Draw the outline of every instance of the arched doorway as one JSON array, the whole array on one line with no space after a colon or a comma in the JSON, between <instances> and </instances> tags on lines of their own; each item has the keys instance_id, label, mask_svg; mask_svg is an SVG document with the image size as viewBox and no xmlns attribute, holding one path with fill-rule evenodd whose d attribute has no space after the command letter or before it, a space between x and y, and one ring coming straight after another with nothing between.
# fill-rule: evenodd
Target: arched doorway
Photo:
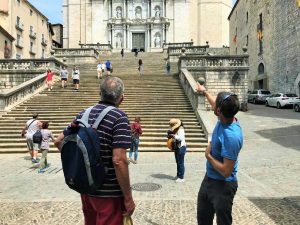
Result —
<instances>
[{"instance_id":1,"label":"arched doorway","mask_svg":"<svg viewBox=\"0 0 300 225\"><path fill-rule=\"evenodd\" d=\"M263 75L265 72L264 64L262 63L260 63L258 67L258 73L259 75Z\"/></svg>"}]
</instances>

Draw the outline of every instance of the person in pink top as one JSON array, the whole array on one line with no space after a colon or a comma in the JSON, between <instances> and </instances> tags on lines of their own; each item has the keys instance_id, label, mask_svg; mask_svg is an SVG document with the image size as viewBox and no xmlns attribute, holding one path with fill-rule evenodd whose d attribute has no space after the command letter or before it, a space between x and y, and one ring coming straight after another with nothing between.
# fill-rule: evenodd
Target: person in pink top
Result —
<instances>
[{"instance_id":1,"label":"person in pink top","mask_svg":"<svg viewBox=\"0 0 300 225\"><path fill-rule=\"evenodd\" d=\"M53 74L49 68L47 71L47 77L46 82L48 87L48 91L52 90L53 78Z\"/></svg>"},{"instance_id":2,"label":"person in pink top","mask_svg":"<svg viewBox=\"0 0 300 225\"><path fill-rule=\"evenodd\" d=\"M136 116L138 117L135 117L134 123L130 126L131 130L131 145L129 155L129 162L131 162L135 164L137 163L138 154L139 138L141 134L142 136L142 128L140 124L140 117ZM133 148L134 150L134 160L132 160Z\"/></svg>"}]
</instances>

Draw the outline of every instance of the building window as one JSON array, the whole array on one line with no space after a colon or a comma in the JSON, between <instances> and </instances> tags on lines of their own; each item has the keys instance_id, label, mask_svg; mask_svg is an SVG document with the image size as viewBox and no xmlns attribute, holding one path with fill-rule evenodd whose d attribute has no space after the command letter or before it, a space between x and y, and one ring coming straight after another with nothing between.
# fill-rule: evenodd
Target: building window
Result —
<instances>
[{"instance_id":1,"label":"building window","mask_svg":"<svg viewBox=\"0 0 300 225\"><path fill-rule=\"evenodd\" d=\"M246 23L248 23L249 15L247 11L246 16Z\"/></svg>"},{"instance_id":2,"label":"building window","mask_svg":"<svg viewBox=\"0 0 300 225\"><path fill-rule=\"evenodd\" d=\"M42 25L44 25L44 20L42 20Z\"/></svg>"},{"instance_id":3,"label":"building window","mask_svg":"<svg viewBox=\"0 0 300 225\"><path fill-rule=\"evenodd\" d=\"M258 74L261 75L265 73L264 70L265 72L264 66L263 62L262 64L261 62L258 67Z\"/></svg>"},{"instance_id":4,"label":"building window","mask_svg":"<svg viewBox=\"0 0 300 225\"><path fill-rule=\"evenodd\" d=\"M17 43L19 43L21 38L21 37L18 33L17 35Z\"/></svg>"},{"instance_id":5,"label":"building window","mask_svg":"<svg viewBox=\"0 0 300 225\"><path fill-rule=\"evenodd\" d=\"M18 26L20 23L20 17L17 16L16 22Z\"/></svg>"},{"instance_id":6,"label":"building window","mask_svg":"<svg viewBox=\"0 0 300 225\"><path fill-rule=\"evenodd\" d=\"M42 49L42 54L41 58L44 59L45 57L45 49Z\"/></svg>"},{"instance_id":7,"label":"building window","mask_svg":"<svg viewBox=\"0 0 300 225\"><path fill-rule=\"evenodd\" d=\"M259 54L262 54L263 52L263 16L261 13L259 16L259 24L257 26L257 33L259 45Z\"/></svg>"},{"instance_id":8,"label":"building window","mask_svg":"<svg viewBox=\"0 0 300 225\"><path fill-rule=\"evenodd\" d=\"M259 16L259 21L261 30L263 30L263 16L261 13Z\"/></svg>"},{"instance_id":9,"label":"building window","mask_svg":"<svg viewBox=\"0 0 300 225\"><path fill-rule=\"evenodd\" d=\"M33 14L33 12L31 8L30 10L30 16L34 15Z\"/></svg>"},{"instance_id":10,"label":"building window","mask_svg":"<svg viewBox=\"0 0 300 225\"><path fill-rule=\"evenodd\" d=\"M249 42L249 36L247 34L246 39L246 46L248 46Z\"/></svg>"}]
</instances>

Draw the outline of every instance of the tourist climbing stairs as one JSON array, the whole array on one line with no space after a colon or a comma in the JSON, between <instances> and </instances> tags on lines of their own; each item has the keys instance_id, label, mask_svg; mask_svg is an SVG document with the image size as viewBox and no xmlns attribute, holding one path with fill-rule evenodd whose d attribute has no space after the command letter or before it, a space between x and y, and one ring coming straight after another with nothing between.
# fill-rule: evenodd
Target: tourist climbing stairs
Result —
<instances>
[{"instance_id":1,"label":"tourist climbing stairs","mask_svg":"<svg viewBox=\"0 0 300 225\"><path fill-rule=\"evenodd\" d=\"M123 60L119 54L113 53L112 55L106 56L100 56L99 62L104 62L108 59L112 62L113 70L113 75L118 76L125 82L125 98L120 108L126 112L131 123L135 116L140 116L143 132L140 143L140 151L169 151L166 145L166 136L169 125L168 123L171 118L177 118L181 119L185 127L187 147L187 151L203 151L207 144L207 139L195 115L191 106L180 85L177 74L177 68L171 68L171 75L167 76L165 70L165 61L162 53L140 53L136 59L132 53L126 53ZM49 129L57 136L73 119L78 112L98 102L99 100L99 81L97 77L96 69L97 61L93 63L78 65L81 73L79 92L74 91L72 83L70 78L67 88L62 88L59 80L55 83L52 91L45 90L19 105L0 118L0 152L5 153L26 152L27 150L25 139L21 137L21 131L25 124L31 117L33 112L38 112L40 121L50 121ZM143 59L143 65L142 76L138 78L138 59ZM57 151L52 142L50 150ZM67 68L70 75L72 67Z\"/></svg>"}]
</instances>

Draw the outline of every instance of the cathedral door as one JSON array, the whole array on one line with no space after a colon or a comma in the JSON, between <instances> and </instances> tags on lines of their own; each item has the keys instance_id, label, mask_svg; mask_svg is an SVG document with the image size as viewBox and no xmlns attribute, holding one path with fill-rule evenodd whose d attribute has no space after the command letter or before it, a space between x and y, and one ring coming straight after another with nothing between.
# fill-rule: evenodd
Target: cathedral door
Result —
<instances>
[{"instance_id":1,"label":"cathedral door","mask_svg":"<svg viewBox=\"0 0 300 225\"><path fill-rule=\"evenodd\" d=\"M132 49L134 50L138 49L140 51L145 51L145 33L132 33Z\"/></svg>"}]
</instances>

